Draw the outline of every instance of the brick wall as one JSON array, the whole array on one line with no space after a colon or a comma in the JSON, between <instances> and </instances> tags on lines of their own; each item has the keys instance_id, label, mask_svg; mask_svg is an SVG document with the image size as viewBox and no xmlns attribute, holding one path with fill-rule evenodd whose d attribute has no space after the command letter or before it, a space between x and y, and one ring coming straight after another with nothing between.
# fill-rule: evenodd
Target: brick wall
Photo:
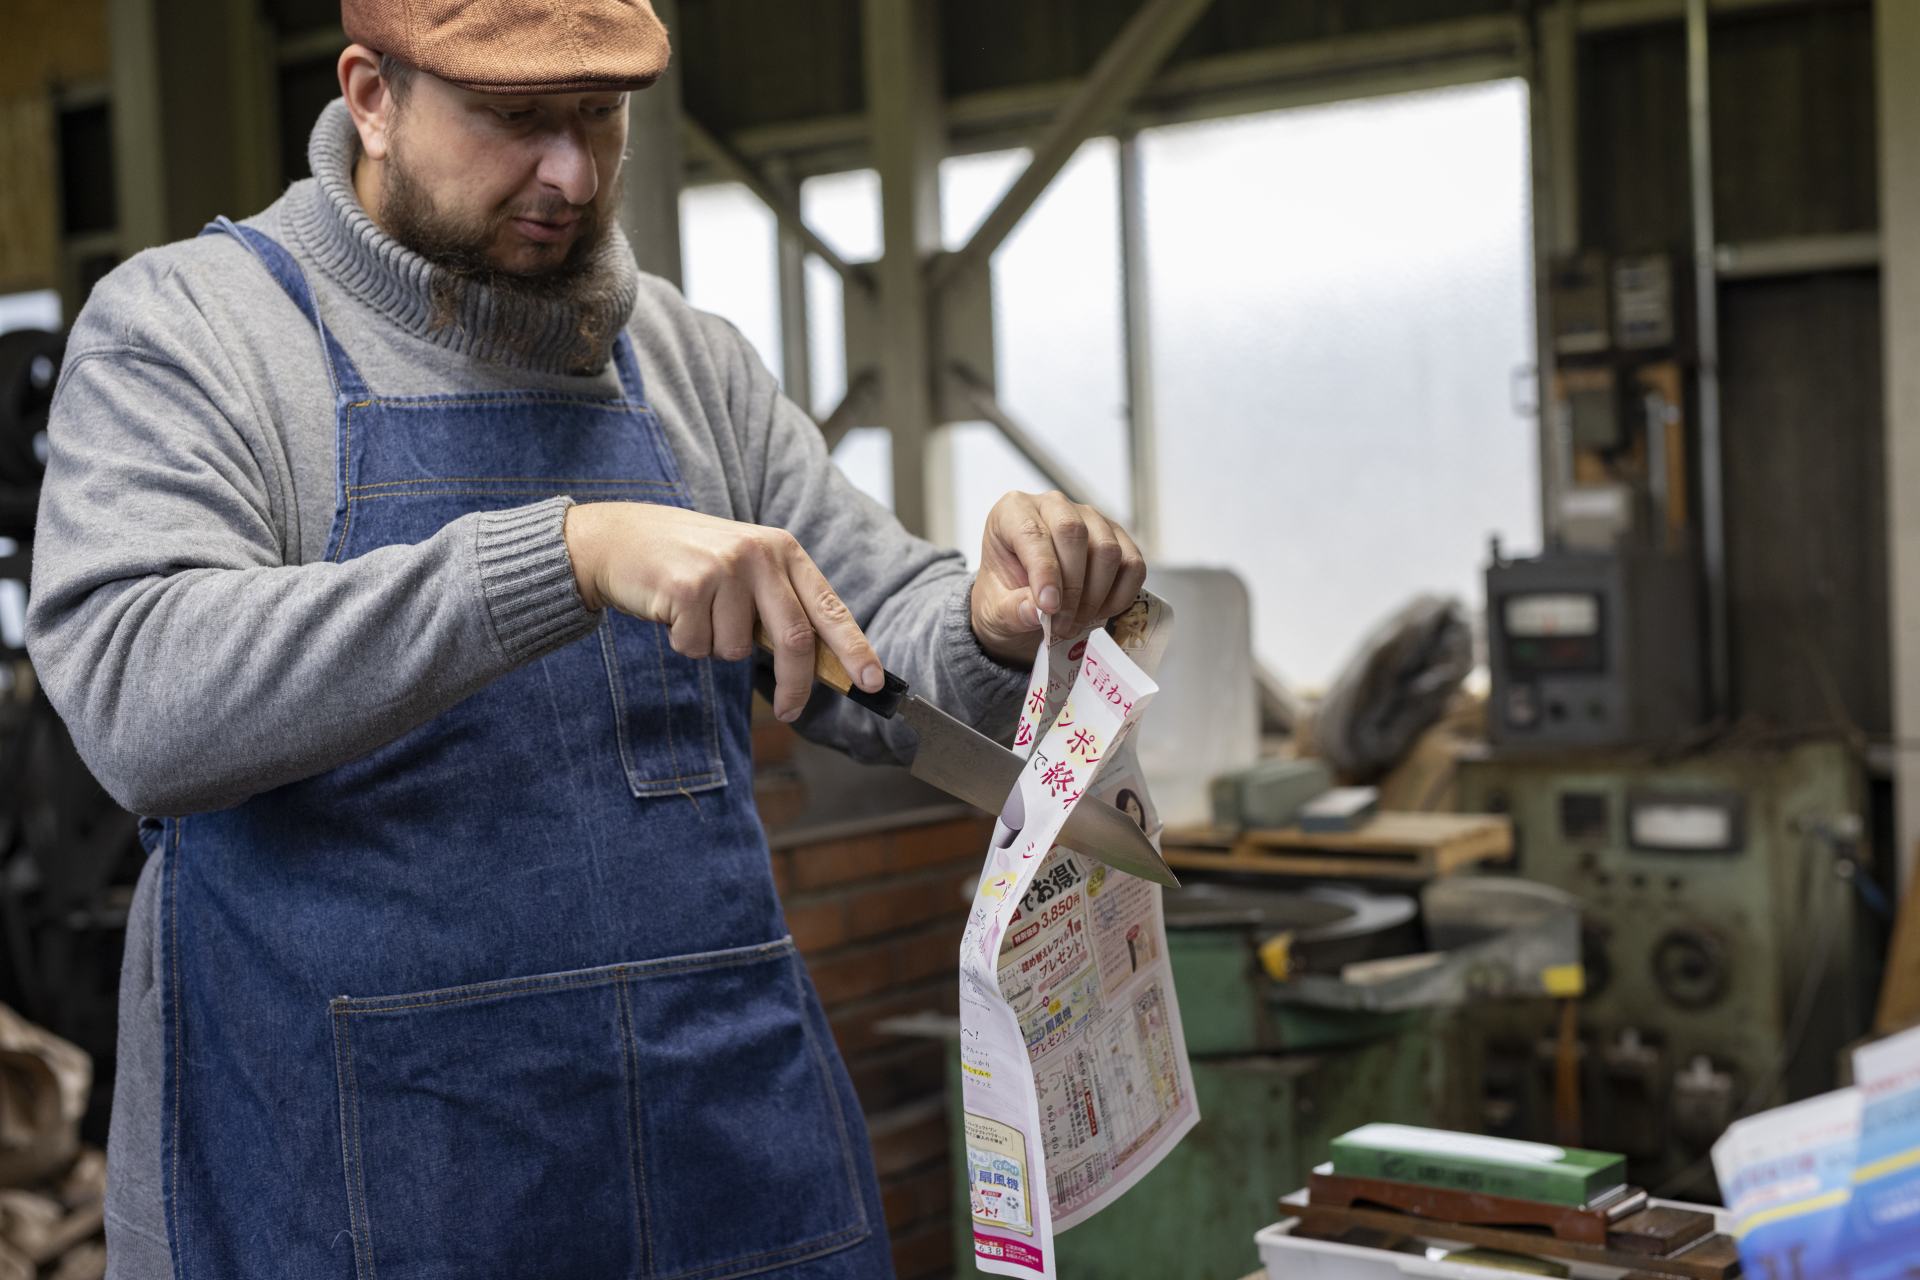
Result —
<instances>
[{"instance_id":1,"label":"brick wall","mask_svg":"<svg viewBox=\"0 0 1920 1280\"><path fill-rule=\"evenodd\" d=\"M968 905L961 891L979 869L992 826L991 818L966 817L774 849L773 868L791 931L807 962L866 1114L899 1280L930 1280L952 1274L953 1188L945 1094L946 1041L886 1035L875 1028L883 1020L926 1011L953 1014L957 1003L957 952ZM791 731L768 718L756 726L756 795L776 845L788 846L778 833L805 805L786 763Z\"/></svg>"}]
</instances>

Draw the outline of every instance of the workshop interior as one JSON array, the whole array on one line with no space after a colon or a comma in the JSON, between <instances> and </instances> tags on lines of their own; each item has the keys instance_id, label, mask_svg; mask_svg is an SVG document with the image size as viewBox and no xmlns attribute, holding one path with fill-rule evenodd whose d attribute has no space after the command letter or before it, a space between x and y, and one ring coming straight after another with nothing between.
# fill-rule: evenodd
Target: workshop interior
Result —
<instances>
[{"instance_id":1,"label":"workshop interior","mask_svg":"<svg viewBox=\"0 0 1920 1280\"><path fill-rule=\"evenodd\" d=\"M673 42L667 74L632 98L620 223L640 265L740 331L856 487L913 532L978 562L980 524L1002 491L1059 491L1123 522L1148 559L1147 590L1177 618L1134 735L1171 881L1126 957L1170 966L1182 1089L1199 1120L1105 1206L1049 1237L1046 1276L1242 1278L1896 1276L1920 1248L1920 1093L1920 885L1920 3L1868 0L654 0ZM36 527L68 332L96 285L141 252L263 208L309 172L308 139L348 42L333 0L9 0L0 55L0 1278L80 1280L109 1273L103 1224L123 956L134 885L155 843L91 774L26 651ZM981 1245L1008 1181L970 1123L961 949L998 813L903 765L859 763L805 739L755 701L752 788L784 914L862 1108L895 1272L903 1280L1023 1272ZM561 1252L511 1273L572 1275Z\"/></svg>"}]
</instances>

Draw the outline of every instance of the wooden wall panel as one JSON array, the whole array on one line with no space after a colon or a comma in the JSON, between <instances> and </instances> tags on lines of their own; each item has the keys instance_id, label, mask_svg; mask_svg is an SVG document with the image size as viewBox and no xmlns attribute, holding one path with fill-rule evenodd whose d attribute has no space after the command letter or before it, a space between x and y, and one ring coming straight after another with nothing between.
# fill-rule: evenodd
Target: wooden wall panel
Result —
<instances>
[{"instance_id":1,"label":"wooden wall panel","mask_svg":"<svg viewBox=\"0 0 1920 1280\"><path fill-rule=\"evenodd\" d=\"M0 99L40 93L55 85L105 80L108 72L109 52L105 0L6 0L0 33Z\"/></svg>"},{"instance_id":2,"label":"wooden wall panel","mask_svg":"<svg viewBox=\"0 0 1920 1280\"><path fill-rule=\"evenodd\" d=\"M1716 23L1713 31L1712 88L1716 221L1722 242L1872 230L1877 224L1877 156L1871 10L1865 5L1767 14Z\"/></svg>"},{"instance_id":3,"label":"wooden wall panel","mask_svg":"<svg viewBox=\"0 0 1920 1280\"><path fill-rule=\"evenodd\" d=\"M1878 277L1874 272L1730 284L1722 289L1722 342L1729 588L1734 690L1738 708L1785 727L1810 728L1846 721L1875 735L1891 731L1885 461Z\"/></svg>"},{"instance_id":4,"label":"wooden wall panel","mask_svg":"<svg viewBox=\"0 0 1920 1280\"><path fill-rule=\"evenodd\" d=\"M0 99L0 293L55 287L58 283L58 198L55 179L54 132L50 96L45 92Z\"/></svg>"},{"instance_id":5,"label":"wooden wall panel","mask_svg":"<svg viewBox=\"0 0 1920 1280\"><path fill-rule=\"evenodd\" d=\"M1579 109L1578 186L1582 245L1624 253L1684 249L1690 237L1684 39L1679 23L1614 32L1590 34L1583 39L1578 59Z\"/></svg>"},{"instance_id":6,"label":"wooden wall panel","mask_svg":"<svg viewBox=\"0 0 1920 1280\"><path fill-rule=\"evenodd\" d=\"M1826 726L1843 717L1874 733L1888 730L1889 673L1879 296L1875 273L1855 272L1724 284L1720 294L1725 494L1734 708L1790 730ZM1716 234L1720 244L1869 230L1877 224L1871 9L1863 3L1716 19L1711 36ZM1668 250L1689 261L1690 221L1684 31L1677 23L1584 36L1579 58L1579 187L1582 244L1616 253Z\"/></svg>"}]
</instances>

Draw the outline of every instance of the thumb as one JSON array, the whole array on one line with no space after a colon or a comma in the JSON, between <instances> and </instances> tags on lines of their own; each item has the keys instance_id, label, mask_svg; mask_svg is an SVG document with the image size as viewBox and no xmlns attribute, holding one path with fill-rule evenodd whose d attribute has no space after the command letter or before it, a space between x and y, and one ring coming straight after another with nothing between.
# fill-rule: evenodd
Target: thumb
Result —
<instances>
[{"instance_id":1,"label":"thumb","mask_svg":"<svg viewBox=\"0 0 1920 1280\"><path fill-rule=\"evenodd\" d=\"M976 635L991 651L1028 658L1040 632L1040 615L1035 606L1031 589L1025 586L1014 586L992 574L982 573L975 578L971 602L972 624Z\"/></svg>"},{"instance_id":2,"label":"thumb","mask_svg":"<svg viewBox=\"0 0 1920 1280\"><path fill-rule=\"evenodd\" d=\"M1006 583L995 575L983 574L976 578L974 590L974 620L977 627L985 627L1003 636L1015 636L1039 630L1040 617L1030 588Z\"/></svg>"}]
</instances>

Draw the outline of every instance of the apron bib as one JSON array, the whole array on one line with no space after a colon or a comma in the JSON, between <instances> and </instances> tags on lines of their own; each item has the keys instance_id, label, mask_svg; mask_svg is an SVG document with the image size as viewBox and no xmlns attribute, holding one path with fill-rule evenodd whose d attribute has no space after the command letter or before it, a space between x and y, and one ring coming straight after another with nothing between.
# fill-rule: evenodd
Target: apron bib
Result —
<instances>
[{"instance_id":1,"label":"apron bib","mask_svg":"<svg viewBox=\"0 0 1920 1280\"><path fill-rule=\"evenodd\" d=\"M863 1120L813 989L784 925L750 788L749 664L686 659L670 650L665 627L607 611L597 631L478 689L455 707L361 759L219 811L164 826L163 998L168 1028L162 1155L169 1234L178 1280L272 1277L444 1280L535 1275L700 1280L767 1274L833 1280L891 1274ZM611 397L534 390L394 398L373 392L325 325L294 259L270 238L222 219L314 322L335 392L340 471L327 559L338 562L425 540L467 512L516 507L556 495L691 505L624 331L614 347L622 394Z\"/></svg>"}]
</instances>

